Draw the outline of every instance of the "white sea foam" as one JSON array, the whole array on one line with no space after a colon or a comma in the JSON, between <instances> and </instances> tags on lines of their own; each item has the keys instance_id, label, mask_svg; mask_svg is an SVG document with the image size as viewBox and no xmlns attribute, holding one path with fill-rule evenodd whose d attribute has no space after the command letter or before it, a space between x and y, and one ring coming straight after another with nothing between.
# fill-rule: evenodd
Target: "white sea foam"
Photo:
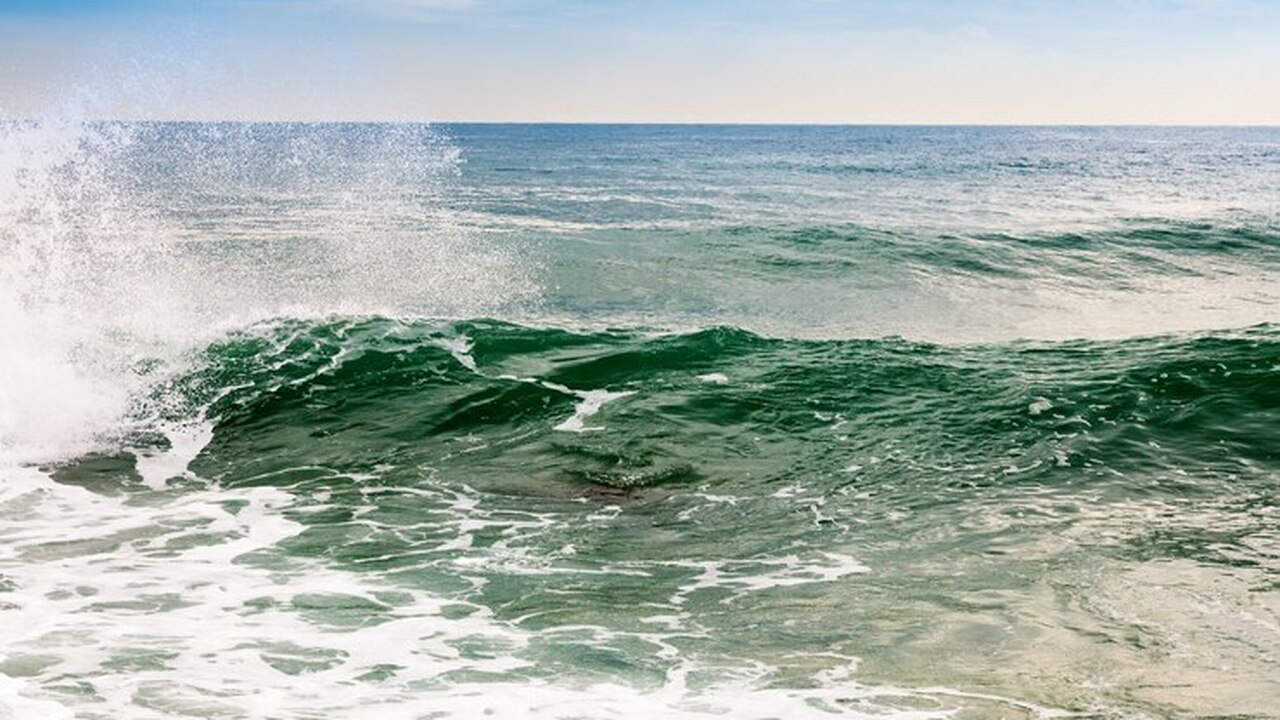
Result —
<instances>
[{"instance_id":1,"label":"white sea foam","mask_svg":"<svg viewBox=\"0 0 1280 720\"><path fill-rule=\"evenodd\" d=\"M520 628L520 619L500 620L485 606L399 585L384 577L338 570L323 561L283 555L273 548L303 529L280 512L298 499L270 487L187 489L178 495L141 489L132 501L54 482L32 468L13 468L0 488L0 578L7 584L3 672L21 677L0 682L0 717L100 718L241 717L251 720L325 718L635 717L854 718L933 719L952 714L944 695L860 684L852 678L856 658L833 660L811 688L769 687L774 668L763 662L742 664L714 683L690 682L704 668L672 642L704 634L690 623L687 604L705 590L730 589L728 603L747 594L811 583L835 582L867 569L846 555L675 563L698 572L663 606L668 612L647 618L652 632L621 631L594 625L561 625L539 632ZM509 544L555 528L554 518L531 513L523 519L487 507L480 494L462 485L452 490L406 487L397 491L443 499L459 537L502 529L505 540L484 549L469 542L439 545L432 554L457 555L460 573L582 574L583 567L559 567L555 558L535 557ZM645 641L667 668L661 687L642 687L611 681L557 681L538 677L527 652L540 644L577 640L605 647L618 640ZM197 480L184 465L203 435L192 428L187 440L148 459L144 488L171 474ZM625 563L598 572L643 576L663 564ZM344 606L359 614L347 621L332 610ZM75 693L67 692L63 678L75 678Z\"/></svg>"},{"instance_id":2,"label":"white sea foam","mask_svg":"<svg viewBox=\"0 0 1280 720\"><path fill-rule=\"evenodd\" d=\"M712 560L686 563L687 566L699 569L700 573L689 583L681 587L671 601L676 605L683 605L691 594L710 588L728 588L734 591L724 602L730 602L747 594L769 589L836 581L850 575L870 572L868 568L850 556L831 553L822 553L812 557L789 556L780 558L763 558L755 560Z\"/></svg>"},{"instance_id":3,"label":"white sea foam","mask_svg":"<svg viewBox=\"0 0 1280 720\"><path fill-rule=\"evenodd\" d=\"M75 717L71 711L56 702L32 699L24 695L24 684L18 680L0 673L0 720L26 720L39 717L45 720L71 720Z\"/></svg>"},{"instance_id":4,"label":"white sea foam","mask_svg":"<svg viewBox=\"0 0 1280 720\"><path fill-rule=\"evenodd\" d=\"M631 391L614 391L602 390L580 391L571 390L562 386L547 384L547 386L578 396L580 400L575 407L573 415L557 425L553 428L560 431L579 433L603 429L603 426L587 426L587 421L601 410L605 404L614 400L635 394Z\"/></svg>"},{"instance_id":5,"label":"white sea foam","mask_svg":"<svg viewBox=\"0 0 1280 720\"><path fill-rule=\"evenodd\" d=\"M377 600L380 588L318 563L291 561L291 566L257 569L239 559L268 549L300 529L278 512L293 499L274 489L190 491L169 502L132 507L82 489L51 483L40 472L9 470L0 504L6 526L0 572L13 587L6 615L5 664L10 670L49 678L80 677L89 695L58 700L83 717L211 716L228 712L248 718L301 717L316 708L329 708L340 717L358 717L360 706L388 701L377 684L338 690L353 678L388 663L403 667L407 680L427 680L451 670L503 673L523 664L506 654L489 660L461 658L454 645L482 639L515 648L524 641L518 634L487 621L483 608L464 619L441 619L442 598L402 591L394 609ZM382 623L353 634L306 620L306 607L348 602L381 616ZM16 714L58 695L29 687L18 698L5 701ZM299 684L290 663L307 669L308 681ZM138 667L114 665L131 656Z\"/></svg>"},{"instance_id":6,"label":"white sea foam","mask_svg":"<svg viewBox=\"0 0 1280 720\"><path fill-rule=\"evenodd\" d=\"M441 341L441 345L452 354L452 355L461 365L474 372L478 372L477 364L474 358L471 354L472 343L467 337L461 337L457 338L448 338Z\"/></svg>"}]
</instances>

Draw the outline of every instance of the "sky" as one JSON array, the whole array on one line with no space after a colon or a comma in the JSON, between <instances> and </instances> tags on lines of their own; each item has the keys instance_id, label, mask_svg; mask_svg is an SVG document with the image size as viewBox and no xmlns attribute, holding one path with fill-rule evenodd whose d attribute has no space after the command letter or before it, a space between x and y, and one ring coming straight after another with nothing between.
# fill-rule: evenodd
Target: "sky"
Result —
<instances>
[{"instance_id":1,"label":"sky","mask_svg":"<svg viewBox=\"0 0 1280 720\"><path fill-rule=\"evenodd\" d=\"M1280 0L0 0L0 117L19 118L72 114L118 119L650 122L1202 124L1280 124Z\"/></svg>"}]
</instances>

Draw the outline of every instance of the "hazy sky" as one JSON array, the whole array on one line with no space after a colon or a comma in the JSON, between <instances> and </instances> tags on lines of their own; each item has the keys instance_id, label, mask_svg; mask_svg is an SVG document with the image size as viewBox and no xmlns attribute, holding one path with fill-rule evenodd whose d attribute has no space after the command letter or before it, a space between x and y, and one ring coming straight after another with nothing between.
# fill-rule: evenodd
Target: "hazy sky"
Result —
<instances>
[{"instance_id":1,"label":"hazy sky","mask_svg":"<svg viewBox=\"0 0 1280 720\"><path fill-rule=\"evenodd\" d=\"M0 116L21 117L75 112L95 117L178 119L279 119L1017 123L1280 123L1280 0L570 0L0 0Z\"/></svg>"}]
</instances>

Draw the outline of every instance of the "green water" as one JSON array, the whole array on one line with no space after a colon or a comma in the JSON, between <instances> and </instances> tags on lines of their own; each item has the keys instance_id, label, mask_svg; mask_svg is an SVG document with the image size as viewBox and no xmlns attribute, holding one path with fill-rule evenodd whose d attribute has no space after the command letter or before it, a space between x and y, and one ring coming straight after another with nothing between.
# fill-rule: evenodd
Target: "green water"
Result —
<instances>
[{"instance_id":1,"label":"green water","mask_svg":"<svg viewBox=\"0 0 1280 720\"><path fill-rule=\"evenodd\" d=\"M1280 222L1280 131L1264 128L1017 128L99 123L9 123L1 127L0 258L0 719L419 720L429 718L843 718L904 720L1280 718Z\"/></svg>"},{"instance_id":2,"label":"green water","mask_svg":"<svg viewBox=\"0 0 1280 720\"><path fill-rule=\"evenodd\" d=\"M292 496L284 515L304 528L272 550L240 561L285 570L297 558L317 558L386 583L382 597L293 599L296 611L335 628L362 627L396 617L400 587L422 590L457 603L449 611L465 616L480 607L537 638L515 654L531 666L472 679L635 683L657 690L678 670L695 689L763 670L763 683L798 688L857 657L859 682L956 688L1090 714L1206 712L1225 705L1240 715L1269 713L1276 685L1274 603L1277 566L1276 445L1269 438L1280 417L1280 338L1272 326L1184 337L943 347L904 341L786 341L723 327L691 334L573 333L482 321L442 324L371 319L262 327L209 348L206 368L164 389L171 413L176 397L207 406L214 434L190 470L221 489L269 486ZM618 392L574 432L557 431L591 389ZM511 650L482 643L462 650L482 657Z\"/></svg>"}]
</instances>

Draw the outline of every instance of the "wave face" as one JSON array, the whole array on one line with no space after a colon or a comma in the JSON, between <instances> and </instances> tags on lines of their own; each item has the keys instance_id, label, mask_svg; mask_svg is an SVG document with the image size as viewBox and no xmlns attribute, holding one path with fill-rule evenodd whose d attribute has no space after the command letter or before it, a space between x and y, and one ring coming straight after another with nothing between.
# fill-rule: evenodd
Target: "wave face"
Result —
<instances>
[{"instance_id":1,"label":"wave face","mask_svg":"<svg viewBox=\"0 0 1280 720\"><path fill-rule=\"evenodd\" d=\"M797 466L821 479L857 475L859 482L915 497L925 506L942 499L910 477L933 464L987 486L1045 483L1090 467L1088 474L1170 472L1191 465L1204 477L1240 478L1280 459L1267 435L1280 404L1280 333L1272 326L1198 335L1128 340L948 347L899 340L819 341L769 339L728 327L686 334L578 333L484 321L445 324L369 319L310 324L292 322L230 337L207 348L207 366L178 382L185 393L199 397L218 391L205 409L215 436L201 457L203 474L231 485L318 460L358 475L397 459L410 467L460 463L452 472L512 479L521 487L571 479L624 491L655 485L721 481L745 472L765 484L795 474ZM287 441L299 431L324 441L313 445ZM865 461L858 471L848 467L858 456Z\"/></svg>"},{"instance_id":2,"label":"wave face","mask_svg":"<svg viewBox=\"0 0 1280 720\"><path fill-rule=\"evenodd\" d=\"M46 122L2 125L0 167L0 526L0 714L80 718L661 717L1275 717L1279 636L1279 418L1280 130L131 124Z\"/></svg>"}]
</instances>

